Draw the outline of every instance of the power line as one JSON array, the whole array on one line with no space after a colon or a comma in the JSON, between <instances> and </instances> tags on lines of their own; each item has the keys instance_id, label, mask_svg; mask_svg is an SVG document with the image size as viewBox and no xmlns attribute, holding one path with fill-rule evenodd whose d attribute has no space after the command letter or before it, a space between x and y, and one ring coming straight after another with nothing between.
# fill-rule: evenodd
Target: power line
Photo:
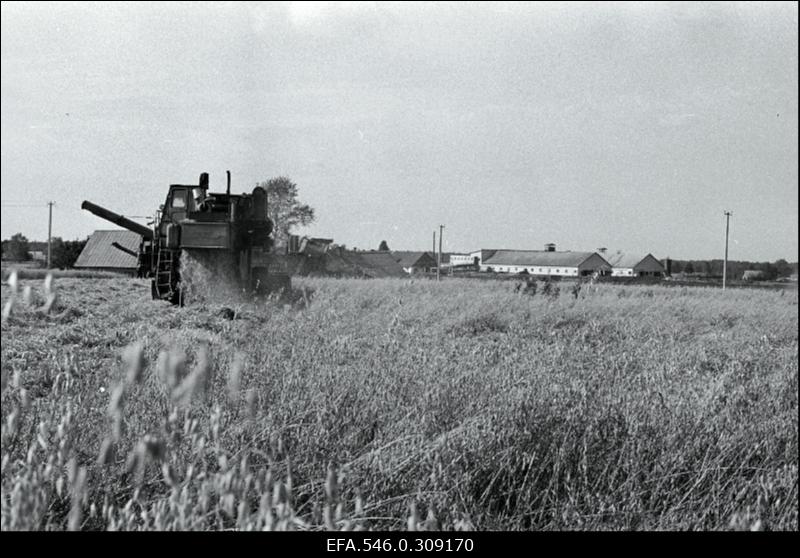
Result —
<instances>
[{"instance_id":1,"label":"power line","mask_svg":"<svg viewBox=\"0 0 800 558\"><path fill-rule=\"evenodd\" d=\"M14 207L21 208L19 207L39 208L46 207L49 205L46 203L41 204L9 203L2 203L0 206L3 207Z\"/></svg>"},{"instance_id":2,"label":"power line","mask_svg":"<svg viewBox=\"0 0 800 558\"><path fill-rule=\"evenodd\" d=\"M0 204L0 207L17 208L42 208L50 206L50 202L40 204L18 203L13 202L9 203L4 203ZM125 217L131 219L152 219L153 215L122 215ZM82 210L78 208L61 205L60 208L61 211L68 210L66 211L82 212Z\"/></svg>"}]
</instances>

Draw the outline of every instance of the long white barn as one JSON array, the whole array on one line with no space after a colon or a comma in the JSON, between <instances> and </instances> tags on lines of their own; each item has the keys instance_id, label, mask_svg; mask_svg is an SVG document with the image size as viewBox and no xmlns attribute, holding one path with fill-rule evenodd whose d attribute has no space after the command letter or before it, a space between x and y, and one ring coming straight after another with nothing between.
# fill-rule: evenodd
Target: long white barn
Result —
<instances>
[{"instance_id":1,"label":"long white barn","mask_svg":"<svg viewBox=\"0 0 800 558\"><path fill-rule=\"evenodd\" d=\"M612 267L605 259L595 252L579 252L547 250L543 251L525 250L482 250L471 254L474 257L478 257L480 270L502 273L527 273L533 275L576 277L592 275L596 273L606 275L611 273Z\"/></svg>"}]
</instances>

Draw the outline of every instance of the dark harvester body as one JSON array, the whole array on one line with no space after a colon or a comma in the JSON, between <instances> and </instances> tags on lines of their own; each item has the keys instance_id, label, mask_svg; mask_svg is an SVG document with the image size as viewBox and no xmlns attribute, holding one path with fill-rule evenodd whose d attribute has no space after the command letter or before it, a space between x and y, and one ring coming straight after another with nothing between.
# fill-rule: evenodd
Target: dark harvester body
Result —
<instances>
[{"instance_id":1,"label":"dark harvester body","mask_svg":"<svg viewBox=\"0 0 800 558\"><path fill-rule=\"evenodd\" d=\"M250 193L230 194L230 172L225 193L210 193L207 173L202 173L197 185L170 184L166 200L157 214L153 230L85 200L81 208L140 235L141 241L138 255L138 276L151 278L153 298L167 300L175 304L184 303L181 287L180 266L182 252L212 255L223 260L233 270L242 288L250 292L259 293L288 288L290 284L288 275L268 273L273 255L273 223L267 216L267 192L259 186Z\"/></svg>"}]
</instances>

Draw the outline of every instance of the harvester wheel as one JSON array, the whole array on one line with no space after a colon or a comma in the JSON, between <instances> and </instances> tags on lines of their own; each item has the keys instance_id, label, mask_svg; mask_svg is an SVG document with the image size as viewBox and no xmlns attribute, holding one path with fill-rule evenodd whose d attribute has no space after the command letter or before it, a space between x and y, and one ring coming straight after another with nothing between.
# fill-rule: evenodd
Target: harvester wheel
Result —
<instances>
[{"instance_id":1,"label":"harvester wheel","mask_svg":"<svg viewBox=\"0 0 800 558\"><path fill-rule=\"evenodd\" d=\"M184 302L185 302L183 294L180 288L171 292L169 300L171 304L175 305L184 306Z\"/></svg>"},{"instance_id":2,"label":"harvester wheel","mask_svg":"<svg viewBox=\"0 0 800 558\"><path fill-rule=\"evenodd\" d=\"M169 302L174 305L178 305L183 306L184 300L181 289L179 288L172 290L162 295L157 288L155 280L151 280L151 295L153 300L164 300Z\"/></svg>"}]
</instances>

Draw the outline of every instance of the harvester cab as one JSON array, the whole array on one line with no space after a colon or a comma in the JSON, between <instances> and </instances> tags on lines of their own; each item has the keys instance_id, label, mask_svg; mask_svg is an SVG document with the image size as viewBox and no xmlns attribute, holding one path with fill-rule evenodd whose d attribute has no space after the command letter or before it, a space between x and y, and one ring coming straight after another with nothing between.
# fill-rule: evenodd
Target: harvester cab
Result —
<instances>
[{"instance_id":1,"label":"harvester cab","mask_svg":"<svg viewBox=\"0 0 800 558\"><path fill-rule=\"evenodd\" d=\"M180 266L184 252L200 261L213 260L229 271L243 290L259 294L289 288L291 282L286 274L269 274L273 244L272 234L273 224L267 213L267 192L261 187L255 187L252 193L231 194L230 172L227 172L227 190L223 193L210 193L208 173L202 173L197 184L170 184L165 202L159 210L152 230L89 202L83 202L82 207L101 217L140 234L142 240L138 256L139 276L151 277L152 297L182 305L186 293L182 287Z\"/></svg>"}]
</instances>

